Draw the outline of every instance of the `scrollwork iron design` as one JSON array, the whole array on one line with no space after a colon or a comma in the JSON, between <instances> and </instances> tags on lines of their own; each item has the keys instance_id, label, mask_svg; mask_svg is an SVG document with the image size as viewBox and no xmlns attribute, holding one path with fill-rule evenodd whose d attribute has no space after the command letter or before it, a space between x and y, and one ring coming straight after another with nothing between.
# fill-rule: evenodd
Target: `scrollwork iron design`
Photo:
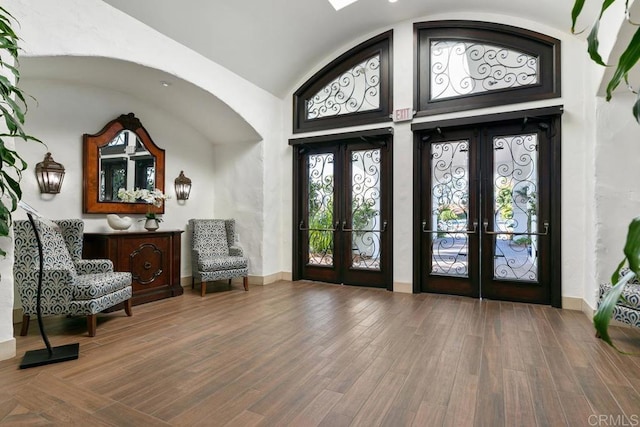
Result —
<instances>
[{"instance_id":1,"label":"scrollwork iron design","mask_svg":"<svg viewBox=\"0 0 640 427\"><path fill-rule=\"evenodd\" d=\"M334 161L334 153L324 153L308 155L308 225L307 229L308 245L308 264L329 266L333 265L334 241L333 229L334 225L334 173L333 169Z\"/></svg>"},{"instance_id":2,"label":"scrollwork iron design","mask_svg":"<svg viewBox=\"0 0 640 427\"><path fill-rule=\"evenodd\" d=\"M376 55L358 64L344 73L324 87L309 99L305 100L306 104L306 118L310 120L378 109L380 105L380 55Z\"/></svg>"},{"instance_id":3,"label":"scrollwork iron design","mask_svg":"<svg viewBox=\"0 0 640 427\"><path fill-rule=\"evenodd\" d=\"M469 148L469 140L461 140L431 144L431 216L435 232L431 234L431 273L435 274L468 277L468 232L469 162L468 152Z\"/></svg>"},{"instance_id":4,"label":"scrollwork iron design","mask_svg":"<svg viewBox=\"0 0 640 427\"><path fill-rule=\"evenodd\" d=\"M537 204L538 196L538 139L536 134L515 135L495 137L493 141L494 155L493 189L494 195L494 232L492 232L494 240L494 278L506 280L538 281L538 237L537 226L538 208Z\"/></svg>"},{"instance_id":5,"label":"scrollwork iron design","mask_svg":"<svg viewBox=\"0 0 640 427\"><path fill-rule=\"evenodd\" d=\"M504 47L468 41L452 40L433 40L430 45L431 68L430 73L430 99L435 100L466 96L477 93L537 84L539 80L538 57Z\"/></svg>"},{"instance_id":6,"label":"scrollwork iron design","mask_svg":"<svg viewBox=\"0 0 640 427\"><path fill-rule=\"evenodd\" d=\"M376 149L353 151L351 155L351 186L352 190L351 223L351 232L352 251L351 264L352 268L380 270L381 254L381 234L384 230L384 226L381 222L380 208L381 188L381 149Z\"/></svg>"}]
</instances>

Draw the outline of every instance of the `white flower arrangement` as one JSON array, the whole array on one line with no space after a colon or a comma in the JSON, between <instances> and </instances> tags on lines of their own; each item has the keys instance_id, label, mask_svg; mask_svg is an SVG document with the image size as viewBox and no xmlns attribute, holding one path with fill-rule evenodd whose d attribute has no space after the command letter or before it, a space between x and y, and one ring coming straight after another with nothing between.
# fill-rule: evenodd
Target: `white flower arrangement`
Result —
<instances>
[{"instance_id":1,"label":"white flower arrangement","mask_svg":"<svg viewBox=\"0 0 640 427\"><path fill-rule=\"evenodd\" d=\"M156 188L152 191L145 189L125 190L124 188L120 188L117 193L117 197L124 202L129 203L135 203L141 201L150 205L149 206L145 217L149 219L156 219L160 221L162 220L156 217L156 213L152 211L152 206L161 207L165 200L169 199L170 197L162 193L162 191Z\"/></svg>"}]
</instances>

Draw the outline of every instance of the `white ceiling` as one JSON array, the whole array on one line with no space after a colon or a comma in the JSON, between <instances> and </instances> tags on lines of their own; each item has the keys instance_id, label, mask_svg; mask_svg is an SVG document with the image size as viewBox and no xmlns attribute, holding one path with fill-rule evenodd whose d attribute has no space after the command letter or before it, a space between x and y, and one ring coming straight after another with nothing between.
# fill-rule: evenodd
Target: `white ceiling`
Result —
<instances>
[{"instance_id":1,"label":"white ceiling","mask_svg":"<svg viewBox=\"0 0 640 427\"><path fill-rule=\"evenodd\" d=\"M159 70L132 63L111 58L91 57L64 57L21 57L20 64L23 79L51 79L95 86L117 91L140 99L152 105L161 106L172 115L189 125L215 144L229 144L260 141L260 136L246 121L226 104L210 93L191 83ZM161 81L171 82L170 86L162 88Z\"/></svg>"},{"instance_id":2,"label":"white ceiling","mask_svg":"<svg viewBox=\"0 0 640 427\"><path fill-rule=\"evenodd\" d=\"M438 14L460 12L465 19L475 19L474 12L507 14L541 22L562 31L569 31L572 0L480 0L398 0L395 4L384 0L360 0L336 12L327 0L175 0L102 0L252 82L256 85L281 98L300 84L305 76L354 44L387 29L397 23L409 20L426 20ZM192 84L158 70L108 58L72 57L47 57L31 58L23 56L20 64L23 78L63 80L98 86L125 93L162 107L200 132L214 144L222 144L260 141L261 137L246 121L216 97ZM592 9L584 14L593 17L597 10L597 2L586 2ZM173 87L161 88L158 83L162 80L173 81ZM583 22L592 22L586 16Z\"/></svg>"},{"instance_id":3,"label":"white ceiling","mask_svg":"<svg viewBox=\"0 0 640 427\"><path fill-rule=\"evenodd\" d=\"M570 28L570 11L574 0L430 0L398 0L395 4L384 0L360 0L336 12L327 0L183 0L179 2L172 0L102 0L232 71L277 96L284 97L312 69L333 52L351 41L399 22L411 19L426 19L430 16L450 12L470 12L469 19L473 19L473 12L506 14L540 22L565 32ZM588 7L597 7L597 2L586 2Z\"/></svg>"}]
</instances>

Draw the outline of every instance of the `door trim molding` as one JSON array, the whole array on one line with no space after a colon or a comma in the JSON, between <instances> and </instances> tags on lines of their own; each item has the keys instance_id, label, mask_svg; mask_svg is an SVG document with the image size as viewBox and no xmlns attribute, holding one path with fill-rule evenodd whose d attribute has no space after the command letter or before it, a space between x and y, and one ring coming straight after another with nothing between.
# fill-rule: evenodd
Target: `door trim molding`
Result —
<instances>
[{"instance_id":1,"label":"door trim molding","mask_svg":"<svg viewBox=\"0 0 640 427\"><path fill-rule=\"evenodd\" d=\"M533 119L561 115L563 112L563 104L554 106L531 109L524 110L510 111L502 113L498 113L465 117L435 121L412 123L411 130L415 133L416 131L435 130L439 128L463 126L520 119L529 118Z\"/></svg>"},{"instance_id":2,"label":"door trim molding","mask_svg":"<svg viewBox=\"0 0 640 427\"><path fill-rule=\"evenodd\" d=\"M292 164L293 181L292 190L292 262L292 268L291 281L302 280L303 270L300 254L303 248L299 236L298 225L301 219L299 200L302 183L297 178L300 173L300 156L304 155L309 147L313 148L327 146L334 144L343 143L347 145L354 143L370 142L369 139L384 139L384 149L388 150L387 159L390 168L389 175L386 179L388 183L388 195L387 220L390 225L387 230L388 240L387 266L384 276L387 290L394 291L393 276L394 253L393 248L393 208L393 128L387 127L351 132L330 134L310 137L289 139L289 145L293 147Z\"/></svg>"},{"instance_id":3,"label":"door trim molding","mask_svg":"<svg viewBox=\"0 0 640 427\"><path fill-rule=\"evenodd\" d=\"M561 284L562 274L561 249L561 203L562 197L561 174L561 116L563 112L563 105L556 106L461 118L412 124L414 149L413 158L413 234L412 238L413 248L413 293L420 293L422 276L421 231L421 207L419 202L422 193L421 182L422 171L421 152L423 144L422 137L425 131L438 131L446 128L479 125L494 125L501 122L516 120L520 119L534 121L541 119L552 121L549 129L550 155L550 182L553 182L556 190L552 192L550 199L550 223L554 225L550 238L550 304L554 307L562 308L562 288Z\"/></svg>"},{"instance_id":4,"label":"door trim molding","mask_svg":"<svg viewBox=\"0 0 640 427\"><path fill-rule=\"evenodd\" d=\"M341 133L335 133L316 136L297 138L290 138L287 143L291 146L296 146L310 144L329 143L333 143L339 140L360 139L370 137L377 137L389 135L394 135L394 129L390 127L385 128L378 128L358 131Z\"/></svg>"}]
</instances>

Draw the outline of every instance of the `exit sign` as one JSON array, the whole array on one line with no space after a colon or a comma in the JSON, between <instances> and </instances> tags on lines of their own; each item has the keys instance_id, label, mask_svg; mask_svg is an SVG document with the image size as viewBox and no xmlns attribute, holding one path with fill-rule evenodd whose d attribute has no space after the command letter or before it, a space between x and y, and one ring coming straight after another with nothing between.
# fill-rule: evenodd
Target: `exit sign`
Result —
<instances>
[{"instance_id":1,"label":"exit sign","mask_svg":"<svg viewBox=\"0 0 640 427\"><path fill-rule=\"evenodd\" d=\"M398 109L394 110L393 117L393 121L395 122L399 122L411 120L413 117L413 113L412 108L401 108L403 109Z\"/></svg>"}]
</instances>

